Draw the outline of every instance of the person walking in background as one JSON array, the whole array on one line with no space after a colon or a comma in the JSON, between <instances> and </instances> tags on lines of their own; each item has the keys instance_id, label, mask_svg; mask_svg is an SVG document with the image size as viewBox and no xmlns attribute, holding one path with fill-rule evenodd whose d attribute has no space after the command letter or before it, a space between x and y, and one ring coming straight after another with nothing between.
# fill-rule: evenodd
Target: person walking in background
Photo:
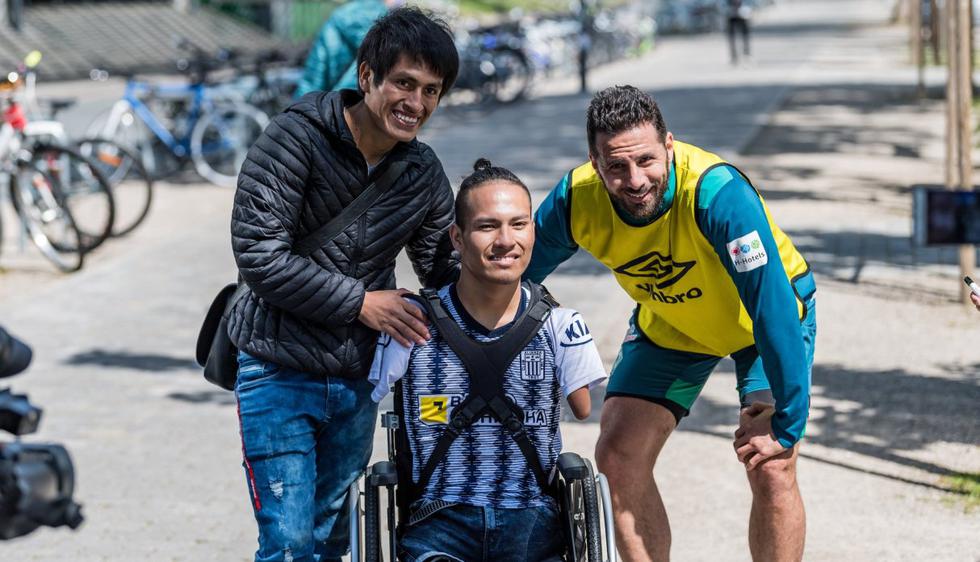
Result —
<instances>
[{"instance_id":1,"label":"person walking in background","mask_svg":"<svg viewBox=\"0 0 980 562\"><path fill-rule=\"evenodd\" d=\"M380 331L403 343L425 344L428 334L422 313L401 297L408 291L396 289L395 258L404 247L422 286L441 287L459 274L449 232L454 216L452 187L435 152L415 138L454 82L459 68L458 54L448 27L415 8L398 8L375 21L358 50L357 90L311 93L274 118L249 151L240 174L231 219L232 248L239 272L248 290L235 304L229 318L229 336L239 350L236 392L246 481L259 531L255 562L338 562L348 549L347 510L343 508L348 488L370 459L377 412L367 377ZM391 175L390 184L350 225L306 255L296 246L355 205L363 205L362 193Z\"/></svg>"},{"instance_id":2,"label":"person walking in background","mask_svg":"<svg viewBox=\"0 0 980 562\"><path fill-rule=\"evenodd\" d=\"M751 9L746 0L726 0L727 12L727 29L730 51L731 62L733 65L738 64L738 52L736 34L741 32L742 38L743 56L747 59L750 55L750 34L749 21L751 14Z\"/></svg>"},{"instance_id":3,"label":"person walking in background","mask_svg":"<svg viewBox=\"0 0 980 562\"><path fill-rule=\"evenodd\" d=\"M365 36L375 21L400 2L396 0L351 0L336 8L321 28L306 59L304 73L298 85L295 95L297 99L310 92L320 90L357 89L357 68L356 61L358 49Z\"/></svg>"}]
</instances>

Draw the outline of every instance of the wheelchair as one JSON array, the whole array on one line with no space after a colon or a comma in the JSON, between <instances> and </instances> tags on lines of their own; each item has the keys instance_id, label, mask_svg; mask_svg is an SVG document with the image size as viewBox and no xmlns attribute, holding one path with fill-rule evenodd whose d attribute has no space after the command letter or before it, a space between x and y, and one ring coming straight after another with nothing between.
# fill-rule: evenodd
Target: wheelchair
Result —
<instances>
[{"instance_id":1,"label":"wheelchair","mask_svg":"<svg viewBox=\"0 0 980 562\"><path fill-rule=\"evenodd\" d=\"M387 434L388 460L374 463L350 486L347 507L350 519L351 562L381 562L385 560L385 551L389 562L396 562L397 543L401 525L409 519L408 493L400 494L397 485L400 478L411 478L410 458L399 456L404 432L399 436L400 418L396 413L388 411L381 414L381 423ZM555 487L566 540L565 562L617 562L612 506L608 484L605 476L595 471L591 462L572 452L559 454L555 468L551 471L550 478ZM382 511L382 494L386 501Z\"/></svg>"}]
</instances>

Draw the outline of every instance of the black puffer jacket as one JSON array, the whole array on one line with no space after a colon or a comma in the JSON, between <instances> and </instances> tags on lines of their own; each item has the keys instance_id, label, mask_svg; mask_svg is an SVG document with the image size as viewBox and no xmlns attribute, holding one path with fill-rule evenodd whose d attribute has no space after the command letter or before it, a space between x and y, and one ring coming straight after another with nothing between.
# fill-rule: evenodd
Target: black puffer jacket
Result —
<instances>
[{"instance_id":1,"label":"black puffer jacket","mask_svg":"<svg viewBox=\"0 0 980 562\"><path fill-rule=\"evenodd\" d=\"M440 286L452 276L458 266L447 232L453 220L453 193L442 166L431 148L417 141L397 144L369 179L365 162L344 119L343 108L361 100L356 92L345 90L340 93L310 93L274 119L249 152L241 170L232 215L232 245L239 272L251 291L236 304L229 325L229 336L239 348L257 357L309 373L350 378L365 378L373 357L378 333L357 321L365 291L395 288L394 266L397 254L405 247L423 286ZM291 251L293 244L337 216L376 177L397 159L409 161L409 167L367 212L331 241L305 259Z\"/></svg>"}]
</instances>

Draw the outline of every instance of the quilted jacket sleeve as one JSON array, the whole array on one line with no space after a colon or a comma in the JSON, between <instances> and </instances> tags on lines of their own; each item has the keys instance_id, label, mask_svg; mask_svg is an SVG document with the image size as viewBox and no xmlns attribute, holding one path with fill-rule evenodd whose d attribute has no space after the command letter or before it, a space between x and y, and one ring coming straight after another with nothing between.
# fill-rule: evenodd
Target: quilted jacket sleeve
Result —
<instances>
[{"instance_id":1,"label":"quilted jacket sleeve","mask_svg":"<svg viewBox=\"0 0 980 562\"><path fill-rule=\"evenodd\" d=\"M231 230L233 251L240 274L254 294L270 304L295 315L326 326L337 326L352 323L358 316L366 289L361 281L324 268L312 259L292 253L295 234L298 230L305 189L313 164L308 126L297 115L287 112L276 117L249 151L240 174L232 214Z\"/></svg>"},{"instance_id":2,"label":"quilted jacket sleeve","mask_svg":"<svg viewBox=\"0 0 980 562\"><path fill-rule=\"evenodd\" d=\"M422 180L432 185L433 196L431 205L424 222L406 247L406 252L423 287L438 288L458 278L459 266L458 254L454 250L449 235L449 229L454 220L454 203L453 192L448 179L438 159L431 152L427 155L435 162L426 172Z\"/></svg>"}]
</instances>

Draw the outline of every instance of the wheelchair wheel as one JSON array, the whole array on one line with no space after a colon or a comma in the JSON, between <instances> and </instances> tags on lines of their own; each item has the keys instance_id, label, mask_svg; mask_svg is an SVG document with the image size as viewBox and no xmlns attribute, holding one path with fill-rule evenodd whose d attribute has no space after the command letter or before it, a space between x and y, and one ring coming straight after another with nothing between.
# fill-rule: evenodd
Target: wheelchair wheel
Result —
<instances>
[{"instance_id":1,"label":"wheelchair wheel","mask_svg":"<svg viewBox=\"0 0 980 562\"><path fill-rule=\"evenodd\" d=\"M582 481L582 492L584 503L584 522L586 531L588 562L602 562L600 531L600 516L596 488L595 473L591 461L584 459L589 471L589 477Z\"/></svg>"},{"instance_id":2,"label":"wheelchair wheel","mask_svg":"<svg viewBox=\"0 0 980 562\"><path fill-rule=\"evenodd\" d=\"M365 538L364 543L364 562L382 562L381 551L380 506L379 488L372 485L365 478L365 513L364 534Z\"/></svg>"},{"instance_id":3,"label":"wheelchair wheel","mask_svg":"<svg viewBox=\"0 0 980 562\"><path fill-rule=\"evenodd\" d=\"M567 562L602 562L599 515L594 472L589 461L585 460L590 475L586 478L562 481L561 486L565 489L560 491L559 495L562 499L562 508L566 515L566 532L569 542L569 548Z\"/></svg>"}]
</instances>

